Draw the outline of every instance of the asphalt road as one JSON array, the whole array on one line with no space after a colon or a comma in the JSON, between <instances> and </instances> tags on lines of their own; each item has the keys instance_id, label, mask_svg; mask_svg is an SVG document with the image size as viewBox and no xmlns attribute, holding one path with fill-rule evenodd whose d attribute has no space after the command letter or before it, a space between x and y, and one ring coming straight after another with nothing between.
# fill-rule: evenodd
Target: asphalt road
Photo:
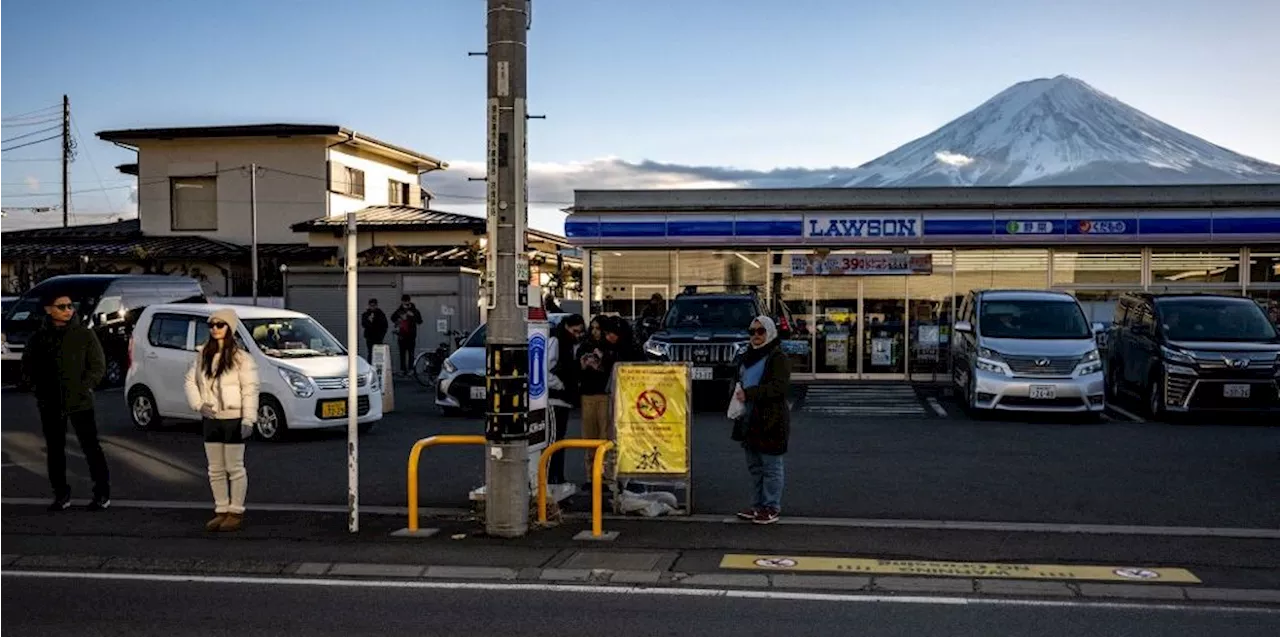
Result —
<instances>
[{"instance_id":1,"label":"asphalt road","mask_svg":"<svg viewBox=\"0 0 1280 637\"><path fill-rule=\"evenodd\" d=\"M1220 417L1189 426L1115 421L1083 426L1067 420L1033 424L1012 417L978 422L959 416L955 405L944 405L951 415L845 417L795 412L783 513L794 516L1280 528L1280 507L1274 506L1280 475L1280 426L1236 425ZM123 499L199 501L208 498L204 458L195 423L142 433L132 429L121 392L99 394L99 422L113 471L113 496ZM248 454L250 502L344 504L346 493L346 431L304 432L290 443L253 443ZM482 432L479 418L444 418L431 405L429 392L403 383L397 387L398 408L361 441L361 503L403 506L405 499L405 458L414 440L431 434ZM728 514L744 506L748 481L741 450L728 439L728 424L718 412L697 415L692 432L695 512ZM3 456L2 488L6 497L47 497L42 440L32 398L5 389L2 404ZM483 458L476 447L428 449L421 470L421 503L425 506L466 507L466 492L483 482ZM90 489L82 459L72 457L69 462L77 495L86 497ZM581 455L573 454L568 463L571 479L583 480Z\"/></svg>"}]
</instances>

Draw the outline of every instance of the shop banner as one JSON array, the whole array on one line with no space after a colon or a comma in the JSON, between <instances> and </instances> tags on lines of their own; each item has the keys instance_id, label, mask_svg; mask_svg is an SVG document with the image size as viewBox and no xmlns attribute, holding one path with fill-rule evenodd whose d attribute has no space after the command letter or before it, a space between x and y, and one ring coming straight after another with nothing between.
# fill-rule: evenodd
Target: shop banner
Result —
<instances>
[{"instance_id":1,"label":"shop banner","mask_svg":"<svg viewBox=\"0 0 1280 637\"><path fill-rule=\"evenodd\" d=\"M685 475L689 473L688 443L690 367L685 364L619 364L615 369L615 386L613 410L616 424L616 443L618 448L617 469L619 475Z\"/></svg>"},{"instance_id":2,"label":"shop banner","mask_svg":"<svg viewBox=\"0 0 1280 637\"><path fill-rule=\"evenodd\" d=\"M820 276L837 275L898 275L933 274L932 254L845 254L822 257L802 255L791 255L791 272L793 276L816 275Z\"/></svg>"}]
</instances>

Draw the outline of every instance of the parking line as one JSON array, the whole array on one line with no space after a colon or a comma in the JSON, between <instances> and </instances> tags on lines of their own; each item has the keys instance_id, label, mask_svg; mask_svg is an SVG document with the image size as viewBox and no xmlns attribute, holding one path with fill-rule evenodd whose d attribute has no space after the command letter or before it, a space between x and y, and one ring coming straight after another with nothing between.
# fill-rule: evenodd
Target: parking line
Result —
<instances>
[{"instance_id":1,"label":"parking line","mask_svg":"<svg viewBox=\"0 0 1280 637\"><path fill-rule=\"evenodd\" d=\"M1124 409L1112 404L1108 404L1107 408L1134 422L1141 423L1147 422L1145 419Z\"/></svg>"},{"instance_id":2,"label":"parking line","mask_svg":"<svg viewBox=\"0 0 1280 637\"><path fill-rule=\"evenodd\" d=\"M937 399L933 397L926 397L927 402L938 416L945 418L949 417L949 415L945 408L941 405Z\"/></svg>"}]
</instances>

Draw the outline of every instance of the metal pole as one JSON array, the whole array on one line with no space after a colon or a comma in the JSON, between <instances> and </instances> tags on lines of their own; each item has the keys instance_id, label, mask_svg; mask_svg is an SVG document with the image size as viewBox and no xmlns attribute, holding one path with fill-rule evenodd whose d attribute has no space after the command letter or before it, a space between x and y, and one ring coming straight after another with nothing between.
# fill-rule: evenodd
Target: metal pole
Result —
<instances>
[{"instance_id":1,"label":"metal pole","mask_svg":"<svg viewBox=\"0 0 1280 637\"><path fill-rule=\"evenodd\" d=\"M69 185L69 168L71 147L70 124L69 97L64 94L63 99L62 142L61 164L62 172L62 205L63 227L68 227L69 221L70 190Z\"/></svg>"},{"instance_id":2,"label":"metal pole","mask_svg":"<svg viewBox=\"0 0 1280 637\"><path fill-rule=\"evenodd\" d=\"M487 219L489 233L486 258L490 288L486 354L486 382L488 389L486 475L486 530L493 537L520 537L527 533L529 524L530 488L527 469L529 452L528 417L528 262L523 247L526 230L525 134L526 98L526 33L529 23L529 0L487 0L487 110L488 114Z\"/></svg>"},{"instance_id":3,"label":"metal pole","mask_svg":"<svg viewBox=\"0 0 1280 637\"><path fill-rule=\"evenodd\" d=\"M359 503L358 426L358 339L357 293L358 289L357 264L357 232L356 213L347 213L345 260L347 293L347 381L348 487L348 527L350 533L357 533L359 529L358 508Z\"/></svg>"},{"instance_id":4,"label":"metal pole","mask_svg":"<svg viewBox=\"0 0 1280 637\"><path fill-rule=\"evenodd\" d=\"M250 190L251 226L251 269L253 306L258 306L259 284L258 232L258 220L256 188L257 163L250 164Z\"/></svg>"}]
</instances>

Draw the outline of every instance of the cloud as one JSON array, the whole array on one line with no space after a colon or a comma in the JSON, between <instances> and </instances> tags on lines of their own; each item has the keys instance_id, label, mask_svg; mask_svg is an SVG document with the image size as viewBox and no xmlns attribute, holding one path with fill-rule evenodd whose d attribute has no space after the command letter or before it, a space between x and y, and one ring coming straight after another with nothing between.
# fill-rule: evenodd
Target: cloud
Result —
<instances>
[{"instance_id":1,"label":"cloud","mask_svg":"<svg viewBox=\"0 0 1280 637\"><path fill-rule=\"evenodd\" d=\"M33 176L28 176L23 180L29 192L35 193L40 191L41 183L39 179Z\"/></svg>"},{"instance_id":2,"label":"cloud","mask_svg":"<svg viewBox=\"0 0 1280 637\"><path fill-rule=\"evenodd\" d=\"M974 159L965 155L948 151L938 151L933 154L937 160L943 163L956 167L961 167L966 166L974 162Z\"/></svg>"},{"instance_id":3,"label":"cloud","mask_svg":"<svg viewBox=\"0 0 1280 637\"><path fill-rule=\"evenodd\" d=\"M558 211L573 204L574 190L645 189L678 189L800 187L816 187L839 184L848 180L856 169L835 167L824 169L800 168L780 168L764 171L711 166L696 166L651 161L629 162L613 156L580 162L558 163L530 163L529 168L529 197L530 225L554 232L562 231L564 215ZM433 208L480 216L484 214L485 183L468 180L486 175L483 162L451 160L449 170L430 173L423 178L424 186L437 195Z\"/></svg>"}]
</instances>

